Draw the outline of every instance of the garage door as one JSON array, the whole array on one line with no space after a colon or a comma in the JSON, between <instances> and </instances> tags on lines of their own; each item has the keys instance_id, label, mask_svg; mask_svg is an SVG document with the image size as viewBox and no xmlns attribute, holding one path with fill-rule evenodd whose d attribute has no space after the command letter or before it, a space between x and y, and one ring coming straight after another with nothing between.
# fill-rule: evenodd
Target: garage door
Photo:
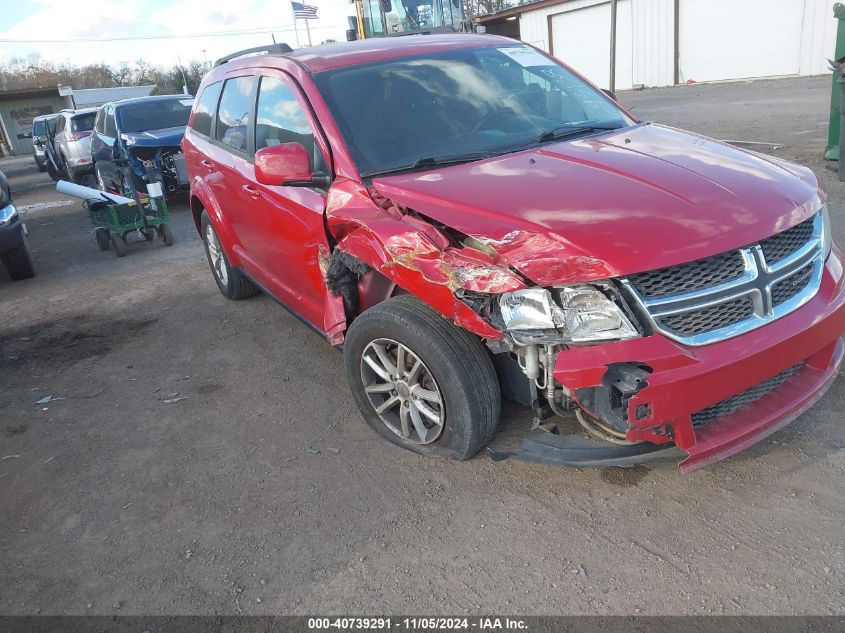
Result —
<instances>
[{"instance_id":1,"label":"garage door","mask_svg":"<svg viewBox=\"0 0 845 633\"><path fill-rule=\"evenodd\" d=\"M609 87L610 37L610 3L604 3L551 16L553 55L558 58L585 76L600 87L605 88ZM618 3L617 14L617 54L616 89L629 89L632 85L632 33L631 0L623 0Z\"/></svg>"},{"instance_id":2,"label":"garage door","mask_svg":"<svg viewBox=\"0 0 845 633\"><path fill-rule=\"evenodd\" d=\"M701 81L798 74L800 65L801 33L805 2L794 0L740 0L729 3L710 0L681 0L679 8L680 73L682 81L692 80Z\"/></svg>"}]
</instances>

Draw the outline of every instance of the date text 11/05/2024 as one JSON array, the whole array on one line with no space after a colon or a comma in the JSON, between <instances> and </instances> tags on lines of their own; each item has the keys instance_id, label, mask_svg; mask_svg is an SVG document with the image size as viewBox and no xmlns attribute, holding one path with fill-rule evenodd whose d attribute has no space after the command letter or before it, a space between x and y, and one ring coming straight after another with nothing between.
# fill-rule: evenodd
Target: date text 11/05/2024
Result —
<instances>
[{"instance_id":1,"label":"date text 11/05/2024","mask_svg":"<svg viewBox=\"0 0 845 633\"><path fill-rule=\"evenodd\" d=\"M308 618L308 630L353 630L378 629L387 630L396 628L402 630L417 631L440 630L517 630L528 631L528 626L525 620L516 618L484 617L471 618L461 617L454 618L442 617L412 617L400 618L378 617L367 618L363 617L355 618Z\"/></svg>"}]
</instances>

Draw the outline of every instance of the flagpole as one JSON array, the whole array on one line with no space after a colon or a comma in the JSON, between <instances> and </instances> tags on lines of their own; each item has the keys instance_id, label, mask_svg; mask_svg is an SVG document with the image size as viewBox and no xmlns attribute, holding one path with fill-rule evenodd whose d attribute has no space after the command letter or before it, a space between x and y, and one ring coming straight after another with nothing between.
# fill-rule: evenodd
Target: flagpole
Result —
<instances>
[{"instance_id":1,"label":"flagpole","mask_svg":"<svg viewBox=\"0 0 845 633\"><path fill-rule=\"evenodd\" d=\"M295 33L297 48L301 47L298 35L297 21L294 8L292 3L290 4L291 10L291 14L293 18L293 22Z\"/></svg>"},{"instance_id":2,"label":"flagpole","mask_svg":"<svg viewBox=\"0 0 845 633\"><path fill-rule=\"evenodd\" d=\"M309 47L312 46L310 31L309 20L307 17L305 21L306 22L306 26L308 38L308 43Z\"/></svg>"}]
</instances>

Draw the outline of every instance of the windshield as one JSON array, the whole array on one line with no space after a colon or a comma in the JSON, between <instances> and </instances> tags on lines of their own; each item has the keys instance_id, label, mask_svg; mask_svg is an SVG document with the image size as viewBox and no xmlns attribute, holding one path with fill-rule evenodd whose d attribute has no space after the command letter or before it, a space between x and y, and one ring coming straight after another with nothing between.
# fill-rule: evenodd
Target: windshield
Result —
<instances>
[{"instance_id":1,"label":"windshield","mask_svg":"<svg viewBox=\"0 0 845 633\"><path fill-rule=\"evenodd\" d=\"M463 16L461 0L363 0L361 5L365 35L371 37L385 34L398 34L412 31L434 29L448 27L458 31Z\"/></svg>"},{"instance_id":2,"label":"windshield","mask_svg":"<svg viewBox=\"0 0 845 633\"><path fill-rule=\"evenodd\" d=\"M93 129L96 113L97 112L92 112L85 115L77 116L73 118L71 127L72 131L77 132L90 131Z\"/></svg>"},{"instance_id":3,"label":"windshield","mask_svg":"<svg viewBox=\"0 0 845 633\"><path fill-rule=\"evenodd\" d=\"M432 55L411 57L324 72L316 76L317 85L330 108L362 177L416 166L420 159L436 157L440 161L468 154L501 154L555 140L558 134L573 138L603 129L627 126L634 123L601 92L593 88L558 63L530 47L512 46L454 50Z\"/></svg>"},{"instance_id":4,"label":"windshield","mask_svg":"<svg viewBox=\"0 0 845 633\"><path fill-rule=\"evenodd\" d=\"M158 100L122 105L117 108L117 116L119 123L119 127L122 132L134 133L183 126L187 125L193 101L192 97Z\"/></svg>"}]
</instances>

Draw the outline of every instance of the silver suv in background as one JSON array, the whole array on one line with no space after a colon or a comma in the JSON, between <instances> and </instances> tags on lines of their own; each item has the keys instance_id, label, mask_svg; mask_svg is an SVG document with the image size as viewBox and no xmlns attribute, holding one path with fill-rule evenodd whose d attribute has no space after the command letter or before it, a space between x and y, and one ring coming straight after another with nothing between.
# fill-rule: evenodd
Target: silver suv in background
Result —
<instances>
[{"instance_id":1,"label":"silver suv in background","mask_svg":"<svg viewBox=\"0 0 845 633\"><path fill-rule=\"evenodd\" d=\"M45 148L49 138L52 138L52 128L58 115L53 114L41 115L34 118L32 128L32 149L35 162L39 171L45 171L47 167L47 158L45 154Z\"/></svg>"},{"instance_id":2,"label":"silver suv in background","mask_svg":"<svg viewBox=\"0 0 845 633\"><path fill-rule=\"evenodd\" d=\"M97 110L93 108L60 112L56 121L54 145L60 173L60 177L75 182L80 182L84 176L93 172L93 165L91 155L91 135Z\"/></svg>"}]
</instances>

